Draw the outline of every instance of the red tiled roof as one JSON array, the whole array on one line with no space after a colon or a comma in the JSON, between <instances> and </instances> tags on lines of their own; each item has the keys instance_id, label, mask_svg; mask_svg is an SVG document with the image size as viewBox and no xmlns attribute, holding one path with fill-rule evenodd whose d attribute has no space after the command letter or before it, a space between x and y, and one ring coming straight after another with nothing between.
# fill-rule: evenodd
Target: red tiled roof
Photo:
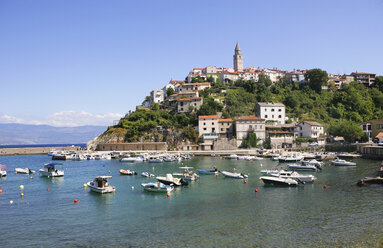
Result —
<instances>
[{"instance_id":1,"label":"red tiled roof","mask_svg":"<svg viewBox=\"0 0 383 248\"><path fill-rule=\"evenodd\" d=\"M171 80L171 82L183 83L185 81L179 80Z\"/></svg>"},{"instance_id":2,"label":"red tiled roof","mask_svg":"<svg viewBox=\"0 0 383 248\"><path fill-rule=\"evenodd\" d=\"M192 68L195 70L203 70L205 68Z\"/></svg>"},{"instance_id":3,"label":"red tiled roof","mask_svg":"<svg viewBox=\"0 0 383 248\"><path fill-rule=\"evenodd\" d=\"M189 97L191 98L186 98L178 99L178 101L187 101L196 100L200 100L203 98L201 97Z\"/></svg>"},{"instance_id":4,"label":"red tiled roof","mask_svg":"<svg viewBox=\"0 0 383 248\"><path fill-rule=\"evenodd\" d=\"M230 119L219 119L219 122L233 122L233 120L229 118Z\"/></svg>"},{"instance_id":5,"label":"red tiled roof","mask_svg":"<svg viewBox=\"0 0 383 248\"><path fill-rule=\"evenodd\" d=\"M218 115L209 115L205 116L198 116L199 119L218 119L219 118Z\"/></svg>"},{"instance_id":6,"label":"red tiled roof","mask_svg":"<svg viewBox=\"0 0 383 248\"><path fill-rule=\"evenodd\" d=\"M192 83L192 85L197 85L195 86L202 85L206 85L210 86L210 83L208 82L203 82L199 83Z\"/></svg>"},{"instance_id":7,"label":"red tiled roof","mask_svg":"<svg viewBox=\"0 0 383 248\"><path fill-rule=\"evenodd\" d=\"M366 75L376 75L373 73L359 72L357 72L353 73L355 74Z\"/></svg>"},{"instance_id":8,"label":"red tiled roof","mask_svg":"<svg viewBox=\"0 0 383 248\"><path fill-rule=\"evenodd\" d=\"M383 132L381 132L375 137L378 138L383 137Z\"/></svg>"},{"instance_id":9,"label":"red tiled roof","mask_svg":"<svg viewBox=\"0 0 383 248\"><path fill-rule=\"evenodd\" d=\"M235 120L237 121L238 120L265 120L259 117L251 116L241 116L239 118L238 116Z\"/></svg>"},{"instance_id":10,"label":"red tiled roof","mask_svg":"<svg viewBox=\"0 0 383 248\"><path fill-rule=\"evenodd\" d=\"M322 126L322 125L316 122L310 121L306 121L303 123L306 123L312 126Z\"/></svg>"}]
</instances>

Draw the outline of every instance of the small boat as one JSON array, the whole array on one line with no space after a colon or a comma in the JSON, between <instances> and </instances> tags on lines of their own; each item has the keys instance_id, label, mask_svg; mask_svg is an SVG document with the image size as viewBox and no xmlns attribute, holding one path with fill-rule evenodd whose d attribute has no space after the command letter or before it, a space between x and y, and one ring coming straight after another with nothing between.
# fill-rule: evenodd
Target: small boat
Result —
<instances>
[{"instance_id":1,"label":"small boat","mask_svg":"<svg viewBox=\"0 0 383 248\"><path fill-rule=\"evenodd\" d=\"M304 158L301 154L297 153L295 153L293 154L279 157L279 162L295 162L303 160Z\"/></svg>"},{"instance_id":2,"label":"small boat","mask_svg":"<svg viewBox=\"0 0 383 248\"><path fill-rule=\"evenodd\" d=\"M336 159L336 160L331 161L332 164L336 166L356 166L356 163L355 162L351 162L344 160L340 159Z\"/></svg>"},{"instance_id":3,"label":"small boat","mask_svg":"<svg viewBox=\"0 0 383 248\"><path fill-rule=\"evenodd\" d=\"M162 183L166 185L170 185L179 186L188 185L188 182L182 178L175 178L171 175L173 174L168 173L167 175L166 173L166 177L156 177L157 180Z\"/></svg>"},{"instance_id":4,"label":"small boat","mask_svg":"<svg viewBox=\"0 0 383 248\"><path fill-rule=\"evenodd\" d=\"M189 170L190 169L194 167L180 167L178 168L184 170L184 172L182 173L173 173L172 175L178 178L182 178L186 180L193 181L195 181L199 179L199 175L195 174L194 172Z\"/></svg>"},{"instance_id":5,"label":"small boat","mask_svg":"<svg viewBox=\"0 0 383 248\"><path fill-rule=\"evenodd\" d=\"M162 158L158 157L150 157L148 160L149 163L163 163L164 161Z\"/></svg>"},{"instance_id":6,"label":"small boat","mask_svg":"<svg viewBox=\"0 0 383 248\"><path fill-rule=\"evenodd\" d=\"M277 177L271 176L263 176L259 178L266 184L270 185L289 186L297 186L302 183L294 179L288 178Z\"/></svg>"},{"instance_id":7,"label":"small boat","mask_svg":"<svg viewBox=\"0 0 383 248\"><path fill-rule=\"evenodd\" d=\"M234 178L239 179L243 179L249 177L246 174L233 172L222 171L221 173L226 177Z\"/></svg>"},{"instance_id":8,"label":"small boat","mask_svg":"<svg viewBox=\"0 0 383 248\"><path fill-rule=\"evenodd\" d=\"M312 182L317 179L315 176L311 175L307 175L299 174L298 172L294 171L286 171L282 170L280 171L276 171L273 173L268 174L275 177L287 178L296 179L294 180L305 182Z\"/></svg>"},{"instance_id":9,"label":"small boat","mask_svg":"<svg viewBox=\"0 0 383 248\"><path fill-rule=\"evenodd\" d=\"M63 165L59 163L49 163L44 165L44 168L40 169L39 171L41 175L41 176L52 177L59 177L64 176L64 171L62 170L57 170L56 167L58 165Z\"/></svg>"},{"instance_id":10,"label":"small boat","mask_svg":"<svg viewBox=\"0 0 383 248\"><path fill-rule=\"evenodd\" d=\"M295 170L306 171L316 171L321 168L319 168L314 165L306 164L291 164L287 166L290 170L294 170L295 172Z\"/></svg>"},{"instance_id":11,"label":"small boat","mask_svg":"<svg viewBox=\"0 0 383 248\"><path fill-rule=\"evenodd\" d=\"M144 190L152 192L162 193L166 193L171 191L175 188L172 186L163 184L163 183L158 182L156 183L151 183L141 184Z\"/></svg>"},{"instance_id":12,"label":"small boat","mask_svg":"<svg viewBox=\"0 0 383 248\"><path fill-rule=\"evenodd\" d=\"M115 192L115 187L110 185L109 184L107 180L108 179L112 178L112 176L99 176L95 178L93 179L95 180L88 182L87 181L87 185L90 189L92 191L103 194L104 193L110 193Z\"/></svg>"},{"instance_id":13,"label":"small boat","mask_svg":"<svg viewBox=\"0 0 383 248\"><path fill-rule=\"evenodd\" d=\"M366 178L359 180L357 183L358 186L362 186L368 184L383 184L383 178L381 177L366 177Z\"/></svg>"},{"instance_id":14,"label":"small boat","mask_svg":"<svg viewBox=\"0 0 383 248\"><path fill-rule=\"evenodd\" d=\"M197 170L199 174L208 174L212 175L214 174L218 174L218 170L217 169L213 170L206 170L200 169L198 170Z\"/></svg>"},{"instance_id":15,"label":"small boat","mask_svg":"<svg viewBox=\"0 0 383 248\"><path fill-rule=\"evenodd\" d=\"M35 171L28 168L15 168L15 172L18 174L31 174L35 173Z\"/></svg>"},{"instance_id":16,"label":"small boat","mask_svg":"<svg viewBox=\"0 0 383 248\"><path fill-rule=\"evenodd\" d=\"M230 155L225 157L225 159L230 159L237 160L238 158L238 156L234 154L232 154Z\"/></svg>"},{"instance_id":17,"label":"small boat","mask_svg":"<svg viewBox=\"0 0 383 248\"><path fill-rule=\"evenodd\" d=\"M312 159L308 161L301 161L301 164L304 165L313 165L317 167L317 168L321 168L322 166L322 162L320 162L315 159Z\"/></svg>"},{"instance_id":18,"label":"small boat","mask_svg":"<svg viewBox=\"0 0 383 248\"><path fill-rule=\"evenodd\" d=\"M0 165L0 177L5 177L7 174L6 169L6 165Z\"/></svg>"},{"instance_id":19,"label":"small boat","mask_svg":"<svg viewBox=\"0 0 383 248\"><path fill-rule=\"evenodd\" d=\"M148 172L143 172L140 174L144 177L155 177L155 175Z\"/></svg>"},{"instance_id":20,"label":"small boat","mask_svg":"<svg viewBox=\"0 0 383 248\"><path fill-rule=\"evenodd\" d=\"M142 156L138 155L137 155L133 157L126 157L121 159L120 161L123 162L129 162L133 163L138 162L144 162L144 158Z\"/></svg>"},{"instance_id":21,"label":"small boat","mask_svg":"<svg viewBox=\"0 0 383 248\"><path fill-rule=\"evenodd\" d=\"M120 170L120 174L123 175L136 175L138 174L134 171L127 170L121 169Z\"/></svg>"}]
</instances>

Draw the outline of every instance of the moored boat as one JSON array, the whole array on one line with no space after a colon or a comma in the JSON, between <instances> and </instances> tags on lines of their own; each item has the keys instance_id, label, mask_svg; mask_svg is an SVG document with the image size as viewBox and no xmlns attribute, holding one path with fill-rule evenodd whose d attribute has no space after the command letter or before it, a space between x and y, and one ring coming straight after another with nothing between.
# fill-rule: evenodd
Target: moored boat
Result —
<instances>
[{"instance_id":1,"label":"moored boat","mask_svg":"<svg viewBox=\"0 0 383 248\"><path fill-rule=\"evenodd\" d=\"M330 162L332 163L332 164L336 166L356 166L356 164L357 163L348 161L341 159L337 159Z\"/></svg>"},{"instance_id":2,"label":"moored boat","mask_svg":"<svg viewBox=\"0 0 383 248\"><path fill-rule=\"evenodd\" d=\"M38 170L40 171L41 176L52 177L59 177L64 176L64 171L62 170L57 170L56 167L58 165L63 165L59 163L49 163L44 165L44 168Z\"/></svg>"},{"instance_id":3,"label":"moored boat","mask_svg":"<svg viewBox=\"0 0 383 248\"><path fill-rule=\"evenodd\" d=\"M137 175L137 172L128 170L120 169L120 174L123 175Z\"/></svg>"},{"instance_id":4,"label":"moored boat","mask_svg":"<svg viewBox=\"0 0 383 248\"><path fill-rule=\"evenodd\" d=\"M110 185L109 184L108 179L110 179L113 177L111 176L97 176L99 177L95 177L93 181L91 181L87 182L87 185L90 189L92 191L103 194L104 193L110 193L115 192L115 187Z\"/></svg>"},{"instance_id":5,"label":"moored boat","mask_svg":"<svg viewBox=\"0 0 383 248\"><path fill-rule=\"evenodd\" d=\"M155 175L148 172L143 172L140 174L144 177L155 177Z\"/></svg>"},{"instance_id":6,"label":"moored boat","mask_svg":"<svg viewBox=\"0 0 383 248\"><path fill-rule=\"evenodd\" d=\"M280 171L275 171L274 173L270 173L269 175L277 177L285 178L289 178L297 180L299 183L299 181L306 182L312 182L317 179L315 176L311 175L303 174L299 174L298 172L294 171L286 171L282 170Z\"/></svg>"},{"instance_id":7,"label":"moored boat","mask_svg":"<svg viewBox=\"0 0 383 248\"><path fill-rule=\"evenodd\" d=\"M181 178L175 178L171 175L173 174L168 173L167 175L166 173L166 177L156 177L157 180L162 183L166 185L170 185L179 186L188 185L188 182L185 180Z\"/></svg>"},{"instance_id":8,"label":"moored boat","mask_svg":"<svg viewBox=\"0 0 383 248\"><path fill-rule=\"evenodd\" d=\"M158 182L156 183L151 183L141 184L144 190L151 192L162 193L166 193L171 191L175 188L173 186L162 184L164 183Z\"/></svg>"},{"instance_id":9,"label":"moored boat","mask_svg":"<svg viewBox=\"0 0 383 248\"><path fill-rule=\"evenodd\" d=\"M269 185L289 186L298 186L299 184L299 182L297 180L289 178L276 177L272 176L263 176L259 178L266 184Z\"/></svg>"},{"instance_id":10,"label":"moored boat","mask_svg":"<svg viewBox=\"0 0 383 248\"><path fill-rule=\"evenodd\" d=\"M35 173L35 171L30 169L31 168L15 168L15 172L18 174L31 174Z\"/></svg>"},{"instance_id":11,"label":"moored boat","mask_svg":"<svg viewBox=\"0 0 383 248\"><path fill-rule=\"evenodd\" d=\"M201 169L197 170L199 174L207 174L211 175L218 174L218 170L217 169L211 170L206 170Z\"/></svg>"},{"instance_id":12,"label":"moored boat","mask_svg":"<svg viewBox=\"0 0 383 248\"><path fill-rule=\"evenodd\" d=\"M247 175L242 173L232 172L222 171L221 173L226 177L234 178L239 179L243 179L248 177Z\"/></svg>"},{"instance_id":13,"label":"moored boat","mask_svg":"<svg viewBox=\"0 0 383 248\"><path fill-rule=\"evenodd\" d=\"M7 176L6 167L6 165L0 165L0 177L3 177Z\"/></svg>"}]
</instances>

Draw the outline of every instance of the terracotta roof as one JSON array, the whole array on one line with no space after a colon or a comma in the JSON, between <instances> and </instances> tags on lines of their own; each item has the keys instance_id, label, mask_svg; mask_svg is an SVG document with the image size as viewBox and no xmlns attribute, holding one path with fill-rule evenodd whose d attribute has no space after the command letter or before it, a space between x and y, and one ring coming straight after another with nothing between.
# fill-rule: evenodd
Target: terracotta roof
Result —
<instances>
[{"instance_id":1,"label":"terracotta roof","mask_svg":"<svg viewBox=\"0 0 383 248\"><path fill-rule=\"evenodd\" d=\"M259 117L251 116L241 116L239 117L238 117L235 119L236 121L241 120L265 120Z\"/></svg>"},{"instance_id":2,"label":"terracotta roof","mask_svg":"<svg viewBox=\"0 0 383 248\"><path fill-rule=\"evenodd\" d=\"M378 138L383 137L383 132L381 132L375 137Z\"/></svg>"},{"instance_id":3,"label":"terracotta roof","mask_svg":"<svg viewBox=\"0 0 383 248\"><path fill-rule=\"evenodd\" d=\"M205 68L192 68L195 70L203 70Z\"/></svg>"},{"instance_id":4,"label":"terracotta roof","mask_svg":"<svg viewBox=\"0 0 383 248\"><path fill-rule=\"evenodd\" d=\"M171 82L183 83L185 81L179 80L171 80Z\"/></svg>"},{"instance_id":5,"label":"terracotta roof","mask_svg":"<svg viewBox=\"0 0 383 248\"><path fill-rule=\"evenodd\" d=\"M376 75L373 73L360 72L356 72L352 74L366 75Z\"/></svg>"},{"instance_id":6,"label":"terracotta roof","mask_svg":"<svg viewBox=\"0 0 383 248\"><path fill-rule=\"evenodd\" d=\"M187 101L196 100L200 100L203 98L201 97L189 97L191 98L186 98L178 99L178 101Z\"/></svg>"},{"instance_id":7,"label":"terracotta roof","mask_svg":"<svg viewBox=\"0 0 383 248\"><path fill-rule=\"evenodd\" d=\"M233 122L233 120L231 119L219 119L219 122Z\"/></svg>"},{"instance_id":8,"label":"terracotta roof","mask_svg":"<svg viewBox=\"0 0 383 248\"><path fill-rule=\"evenodd\" d=\"M218 119L219 118L218 115L209 115L205 116L198 116L199 119Z\"/></svg>"},{"instance_id":9,"label":"terracotta roof","mask_svg":"<svg viewBox=\"0 0 383 248\"><path fill-rule=\"evenodd\" d=\"M192 83L192 85L209 85L210 87L210 83L208 82L202 82L200 83Z\"/></svg>"}]
</instances>

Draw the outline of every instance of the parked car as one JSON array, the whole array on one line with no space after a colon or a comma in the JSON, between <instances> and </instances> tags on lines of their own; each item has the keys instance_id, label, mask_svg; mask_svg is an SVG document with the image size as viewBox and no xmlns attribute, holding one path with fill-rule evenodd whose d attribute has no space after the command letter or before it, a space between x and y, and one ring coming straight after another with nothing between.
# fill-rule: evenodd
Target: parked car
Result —
<instances>
[{"instance_id":1,"label":"parked car","mask_svg":"<svg viewBox=\"0 0 383 248\"><path fill-rule=\"evenodd\" d=\"M309 144L307 145L309 146L318 146L319 145L318 142L313 142Z\"/></svg>"}]
</instances>

